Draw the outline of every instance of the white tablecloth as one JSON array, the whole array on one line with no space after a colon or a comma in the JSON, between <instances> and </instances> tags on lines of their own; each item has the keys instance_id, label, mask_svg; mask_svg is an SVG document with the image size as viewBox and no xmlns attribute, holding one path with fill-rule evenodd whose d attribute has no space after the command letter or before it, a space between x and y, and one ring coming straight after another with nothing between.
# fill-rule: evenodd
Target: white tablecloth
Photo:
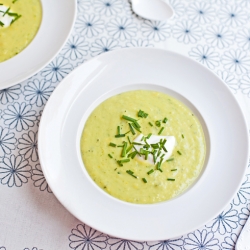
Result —
<instances>
[{"instance_id":1,"label":"white tablecloth","mask_svg":"<svg viewBox=\"0 0 250 250\"><path fill-rule=\"evenodd\" d=\"M111 50L127 47L144 47L148 46L167 49L181 53L199 62L215 72L228 85L240 104L249 124L250 120L249 106L250 102L250 0L169 0L175 11L176 15L174 19L167 22L154 22L142 19L131 12L131 6L128 0L78 0L78 14L73 32L66 44L57 57L43 69L31 78L12 87L0 91L0 227L0 250L26 250L107 249L114 250L131 249L171 250L208 249L233 249L238 236L250 212L250 167L240 189L228 206L214 219L195 231L176 239L169 239L159 242L137 242L114 238L90 228L72 216L57 200L47 185L40 167L37 150L37 134L40 118L45 105L50 95L63 78L75 68L90 58Z\"/></svg>"}]
</instances>

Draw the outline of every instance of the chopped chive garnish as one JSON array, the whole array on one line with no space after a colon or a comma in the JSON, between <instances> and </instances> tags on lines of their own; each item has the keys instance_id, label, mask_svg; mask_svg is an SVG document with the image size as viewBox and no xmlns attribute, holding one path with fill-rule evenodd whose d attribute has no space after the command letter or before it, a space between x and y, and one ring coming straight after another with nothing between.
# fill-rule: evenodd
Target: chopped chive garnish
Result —
<instances>
[{"instance_id":1,"label":"chopped chive garnish","mask_svg":"<svg viewBox=\"0 0 250 250\"><path fill-rule=\"evenodd\" d=\"M139 110L138 115L138 117L147 118L148 114L141 110Z\"/></svg>"},{"instance_id":2,"label":"chopped chive garnish","mask_svg":"<svg viewBox=\"0 0 250 250\"><path fill-rule=\"evenodd\" d=\"M111 158L113 158L111 154L109 154L107 155Z\"/></svg>"},{"instance_id":3,"label":"chopped chive garnish","mask_svg":"<svg viewBox=\"0 0 250 250\"><path fill-rule=\"evenodd\" d=\"M129 142L131 145L131 141L128 135L127 137Z\"/></svg>"},{"instance_id":4,"label":"chopped chive garnish","mask_svg":"<svg viewBox=\"0 0 250 250\"><path fill-rule=\"evenodd\" d=\"M3 15L3 17L7 14L10 9L10 6L5 12Z\"/></svg>"},{"instance_id":5,"label":"chopped chive garnish","mask_svg":"<svg viewBox=\"0 0 250 250\"><path fill-rule=\"evenodd\" d=\"M152 135L152 133L148 134L149 135L145 138L149 139Z\"/></svg>"},{"instance_id":6,"label":"chopped chive garnish","mask_svg":"<svg viewBox=\"0 0 250 250\"><path fill-rule=\"evenodd\" d=\"M159 120L155 122L155 125L158 127L162 126L161 125L161 121Z\"/></svg>"},{"instance_id":7,"label":"chopped chive garnish","mask_svg":"<svg viewBox=\"0 0 250 250\"><path fill-rule=\"evenodd\" d=\"M153 125L150 121L149 124L150 126L154 126Z\"/></svg>"},{"instance_id":8,"label":"chopped chive garnish","mask_svg":"<svg viewBox=\"0 0 250 250\"><path fill-rule=\"evenodd\" d=\"M144 137L143 135L140 141L144 141Z\"/></svg>"},{"instance_id":9,"label":"chopped chive garnish","mask_svg":"<svg viewBox=\"0 0 250 250\"><path fill-rule=\"evenodd\" d=\"M136 134L130 122L129 125L130 130L134 136Z\"/></svg>"},{"instance_id":10,"label":"chopped chive garnish","mask_svg":"<svg viewBox=\"0 0 250 250\"><path fill-rule=\"evenodd\" d=\"M132 144L127 148L126 153L128 153L133 147L133 145Z\"/></svg>"},{"instance_id":11,"label":"chopped chive garnish","mask_svg":"<svg viewBox=\"0 0 250 250\"><path fill-rule=\"evenodd\" d=\"M166 180L171 181L175 181L175 179L169 178Z\"/></svg>"},{"instance_id":12,"label":"chopped chive garnish","mask_svg":"<svg viewBox=\"0 0 250 250\"><path fill-rule=\"evenodd\" d=\"M182 133L182 138L184 138L184 135Z\"/></svg>"},{"instance_id":13,"label":"chopped chive garnish","mask_svg":"<svg viewBox=\"0 0 250 250\"><path fill-rule=\"evenodd\" d=\"M121 162L119 163L125 163L130 161L130 159L124 159L119 161Z\"/></svg>"},{"instance_id":14,"label":"chopped chive garnish","mask_svg":"<svg viewBox=\"0 0 250 250\"><path fill-rule=\"evenodd\" d=\"M147 172L148 175L152 174L154 171L152 168L151 170Z\"/></svg>"},{"instance_id":15,"label":"chopped chive garnish","mask_svg":"<svg viewBox=\"0 0 250 250\"><path fill-rule=\"evenodd\" d=\"M8 13L9 16L12 16L17 17L19 15L16 13Z\"/></svg>"},{"instance_id":16,"label":"chopped chive garnish","mask_svg":"<svg viewBox=\"0 0 250 250\"><path fill-rule=\"evenodd\" d=\"M123 166L123 164L119 161L116 162L120 165L118 166Z\"/></svg>"},{"instance_id":17,"label":"chopped chive garnish","mask_svg":"<svg viewBox=\"0 0 250 250\"><path fill-rule=\"evenodd\" d=\"M144 178L142 178L143 182L146 183L147 183L147 180Z\"/></svg>"},{"instance_id":18,"label":"chopped chive garnish","mask_svg":"<svg viewBox=\"0 0 250 250\"><path fill-rule=\"evenodd\" d=\"M114 136L116 137L114 138L118 138L125 137L125 134L119 134Z\"/></svg>"},{"instance_id":19,"label":"chopped chive garnish","mask_svg":"<svg viewBox=\"0 0 250 250\"><path fill-rule=\"evenodd\" d=\"M160 158L163 158L165 155L166 154L162 154Z\"/></svg>"},{"instance_id":20,"label":"chopped chive garnish","mask_svg":"<svg viewBox=\"0 0 250 250\"><path fill-rule=\"evenodd\" d=\"M176 152L180 155L181 155L183 154L179 151Z\"/></svg>"},{"instance_id":21,"label":"chopped chive garnish","mask_svg":"<svg viewBox=\"0 0 250 250\"><path fill-rule=\"evenodd\" d=\"M0 21L0 26L3 27L4 25L4 23Z\"/></svg>"},{"instance_id":22,"label":"chopped chive garnish","mask_svg":"<svg viewBox=\"0 0 250 250\"><path fill-rule=\"evenodd\" d=\"M109 146L116 147L116 144L115 144L111 142L110 142Z\"/></svg>"},{"instance_id":23,"label":"chopped chive garnish","mask_svg":"<svg viewBox=\"0 0 250 250\"><path fill-rule=\"evenodd\" d=\"M174 160L174 158L169 158L171 159L166 160L166 162L169 162Z\"/></svg>"},{"instance_id":24,"label":"chopped chive garnish","mask_svg":"<svg viewBox=\"0 0 250 250\"><path fill-rule=\"evenodd\" d=\"M13 0L12 3L14 3L18 0Z\"/></svg>"},{"instance_id":25,"label":"chopped chive garnish","mask_svg":"<svg viewBox=\"0 0 250 250\"><path fill-rule=\"evenodd\" d=\"M130 157L133 159L134 159L134 158L137 154L137 152L135 151L131 153L127 156Z\"/></svg>"},{"instance_id":26,"label":"chopped chive garnish","mask_svg":"<svg viewBox=\"0 0 250 250\"><path fill-rule=\"evenodd\" d=\"M131 143L134 145L143 145L145 144L134 142Z\"/></svg>"},{"instance_id":27,"label":"chopped chive garnish","mask_svg":"<svg viewBox=\"0 0 250 250\"><path fill-rule=\"evenodd\" d=\"M135 147L133 145L133 147L135 150L139 155L140 157L141 155Z\"/></svg>"},{"instance_id":28,"label":"chopped chive garnish","mask_svg":"<svg viewBox=\"0 0 250 250\"><path fill-rule=\"evenodd\" d=\"M139 132L141 132L139 128L137 127L135 123L132 123L132 126Z\"/></svg>"},{"instance_id":29,"label":"chopped chive garnish","mask_svg":"<svg viewBox=\"0 0 250 250\"><path fill-rule=\"evenodd\" d=\"M164 127L162 127L158 133L158 135L160 135L164 129Z\"/></svg>"},{"instance_id":30,"label":"chopped chive garnish","mask_svg":"<svg viewBox=\"0 0 250 250\"><path fill-rule=\"evenodd\" d=\"M117 130L119 136L120 133L120 126L117 126Z\"/></svg>"},{"instance_id":31,"label":"chopped chive garnish","mask_svg":"<svg viewBox=\"0 0 250 250\"><path fill-rule=\"evenodd\" d=\"M21 15L17 16L16 18L11 21L11 25L21 17L23 16Z\"/></svg>"},{"instance_id":32,"label":"chopped chive garnish","mask_svg":"<svg viewBox=\"0 0 250 250\"><path fill-rule=\"evenodd\" d=\"M159 146L156 142L156 144L150 144L152 148L156 149L160 147Z\"/></svg>"},{"instance_id":33,"label":"chopped chive garnish","mask_svg":"<svg viewBox=\"0 0 250 250\"><path fill-rule=\"evenodd\" d=\"M164 145L162 147L165 152L168 152Z\"/></svg>"},{"instance_id":34,"label":"chopped chive garnish","mask_svg":"<svg viewBox=\"0 0 250 250\"><path fill-rule=\"evenodd\" d=\"M177 171L177 169L171 169L171 171Z\"/></svg>"},{"instance_id":35,"label":"chopped chive garnish","mask_svg":"<svg viewBox=\"0 0 250 250\"><path fill-rule=\"evenodd\" d=\"M136 176L135 176L133 171L129 170L127 170L126 173L128 173L130 175L135 178L139 178Z\"/></svg>"},{"instance_id":36,"label":"chopped chive garnish","mask_svg":"<svg viewBox=\"0 0 250 250\"><path fill-rule=\"evenodd\" d=\"M163 123L166 123L168 120L166 117L163 119Z\"/></svg>"},{"instance_id":37,"label":"chopped chive garnish","mask_svg":"<svg viewBox=\"0 0 250 250\"><path fill-rule=\"evenodd\" d=\"M127 142L124 142L123 148L121 156L124 157L126 156Z\"/></svg>"},{"instance_id":38,"label":"chopped chive garnish","mask_svg":"<svg viewBox=\"0 0 250 250\"><path fill-rule=\"evenodd\" d=\"M129 121L133 122L137 122L136 119L123 115L122 118Z\"/></svg>"},{"instance_id":39,"label":"chopped chive garnish","mask_svg":"<svg viewBox=\"0 0 250 250\"><path fill-rule=\"evenodd\" d=\"M125 135L131 132L130 130L126 132Z\"/></svg>"},{"instance_id":40,"label":"chopped chive garnish","mask_svg":"<svg viewBox=\"0 0 250 250\"><path fill-rule=\"evenodd\" d=\"M154 163L156 163L156 153L154 153L153 156Z\"/></svg>"}]
</instances>

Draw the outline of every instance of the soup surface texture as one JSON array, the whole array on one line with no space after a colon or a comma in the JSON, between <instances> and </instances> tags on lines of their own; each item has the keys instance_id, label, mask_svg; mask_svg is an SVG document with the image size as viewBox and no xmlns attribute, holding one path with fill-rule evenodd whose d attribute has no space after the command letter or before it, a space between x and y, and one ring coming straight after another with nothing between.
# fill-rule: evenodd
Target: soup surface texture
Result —
<instances>
[{"instance_id":1,"label":"soup surface texture","mask_svg":"<svg viewBox=\"0 0 250 250\"><path fill-rule=\"evenodd\" d=\"M121 200L133 203L146 204L155 203L168 200L180 194L190 186L200 174L204 163L206 151L206 146L205 139L201 124L189 108L176 99L163 93L145 90L138 90L121 93L106 100L96 107L87 120L84 127L80 143L82 159L89 174L97 185L111 195ZM153 163L141 159L138 154L132 159L130 154L136 150L133 148L122 157L125 142L127 144L126 151L137 136L141 134L146 135L153 134L151 135L174 136L177 141L172 154L169 159L161 163L160 167ZM134 128L134 134L133 135L129 123L134 123L123 118L124 115L128 117L136 119L140 127L141 133ZM161 154L165 154L163 148L160 147L155 149L144 149L147 151L154 151L158 152L160 148ZM138 117L138 110L142 110L148 117ZM114 137L120 133L123 137ZM125 159L125 162L118 162Z\"/></svg>"},{"instance_id":2,"label":"soup surface texture","mask_svg":"<svg viewBox=\"0 0 250 250\"><path fill-rule=\"evenodd\" d=\"M5 6L10 8L9 13L15 13L21 17L16 20L8 27L0 27L0 63L14 56L19 53L32 41L36 34L39 28L41 22L42 16L42 9L41 5L40 0L19 0L15 1L11 0L0 0L0 3Z\"/></svg>"}]
</instances>

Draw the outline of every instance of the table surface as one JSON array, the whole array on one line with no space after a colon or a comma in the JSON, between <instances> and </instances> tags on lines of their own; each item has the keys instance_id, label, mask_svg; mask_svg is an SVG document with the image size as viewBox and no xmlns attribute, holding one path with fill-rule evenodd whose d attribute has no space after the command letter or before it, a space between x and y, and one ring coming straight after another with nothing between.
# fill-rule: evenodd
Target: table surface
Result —
<instances>
[{"instance_id":1,"label":"table surface","mask_svg":"<svg viewBox=\"0 0 250 250\"><path fill-rule=\"evenodd\" d=\"M131 5L128 0L78 0L78 13L76 22L72 33L66 44L55 59L33 77L12 87L0 91L0 161L0 250L27 250L106 249L117 250L128 249L132 250L153 249L165 250L198 249L234 249L237 238L250 212L250 164L247 168L247 173L241 186L234 198L218 216L202 227L179 238L156 242L138 242L115 238L97 231L85 225L69 213L57 200L47 184L40 167L37 150L37 133L42 112L49 97L55 88L67 74L87 60L104 52L127 47L156 47L178 52L196 60L216 73L229 87L241 106L249 124L250 118L250 0L169 0L176 14L175 18L166 22L160 22L145 20L135 15L131 10ZM7 167L9 171L3 171L3 166Z\"/></svg>"}]
</instances>

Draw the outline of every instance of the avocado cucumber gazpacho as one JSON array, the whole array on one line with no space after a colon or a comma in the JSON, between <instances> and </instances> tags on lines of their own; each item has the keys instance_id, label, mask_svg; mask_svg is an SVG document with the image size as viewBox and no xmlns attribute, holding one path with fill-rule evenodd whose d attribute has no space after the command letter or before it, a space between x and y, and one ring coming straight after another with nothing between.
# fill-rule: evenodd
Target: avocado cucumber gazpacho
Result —
<instances>
[{"instance_id":1,"label":"avocado cucumber gazpacho","mask_svg":"<svg viewBox=\"0 0 250 250\"><path fill-rule=\"evenodd\" d=\"M204 163L206 152L206 146L205 139L201 124L189 108L176 99L166 94L158 92L145 90L138 90L121 93L106 100L96 107L87 120L82 133L80 144L81 154L84 165L91 177L98 186L114 197L128 202L142 204L156 203L170 199L180 194L188 188L200 174Z\"/></svg>"},{"instance_id":2,"label":"avocado cucumber gazpacho","mask_svg":"<svg viewBox=\"0 0 250 250\"><path fill-rule=\"evenodd\" d=\"M36 34L39 28L41 22L42 16L42 9L41 5L40 0L0 0L0 63L18 54L32 41Z\"/></svg>"}]
</instances>

